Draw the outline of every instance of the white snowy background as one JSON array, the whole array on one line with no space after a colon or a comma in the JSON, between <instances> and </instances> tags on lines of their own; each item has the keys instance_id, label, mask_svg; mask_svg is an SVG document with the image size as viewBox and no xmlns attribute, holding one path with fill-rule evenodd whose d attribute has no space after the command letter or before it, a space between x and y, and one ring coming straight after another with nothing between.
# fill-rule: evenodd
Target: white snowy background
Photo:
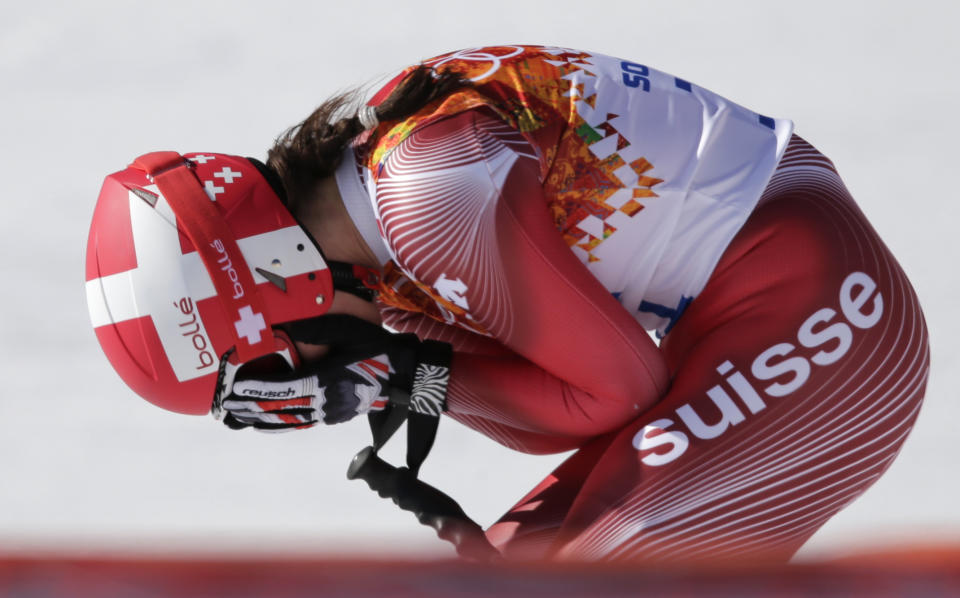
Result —
<instances>
[{"instance_id":1,"label":"white snowy background","mask_svg":"<svg viewBox=\"0 0 960 598\"><path fill-rule=\"evenodd\" d=\"M898 461L866 495L827 524L800 554L806 559L877 546L960 539L960 477L957 466L960 317L955 313L960 283L955 255L958 223L957 157L960 45L957 41L960 2L945 1L647 1L321 2L131 1L4 2L0 20L0 310L0 552L69 551L175 553L245 552L451 555L431 531L343 474L350 457L369 441L365 422L277 436L230 432L209 418L178 416L151 406L128 391L104 358L89 326L83 289L84 253L90 217L103 176L150 150L217 151L262 157L273 138L331 93L384 76L409 63L453 49L497 43L537 43L577 47L637 60L697 83L765 114L794 119L798 132L833 158L851 190L912 278L923 303L932 333L933 367L926 405ZM448 420L423 476L453 495L482 524L489 524L556 465L560 458L519 456Z\"/></svg>"}]
</instances>

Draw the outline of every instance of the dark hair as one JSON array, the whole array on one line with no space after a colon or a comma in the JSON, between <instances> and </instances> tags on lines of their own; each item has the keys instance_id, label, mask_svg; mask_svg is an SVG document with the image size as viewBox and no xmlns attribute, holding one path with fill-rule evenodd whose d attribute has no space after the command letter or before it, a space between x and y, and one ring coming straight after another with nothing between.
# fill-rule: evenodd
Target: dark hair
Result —
<instances>
[{"instance_id":1,"label":"dark hair","mask_svg":"<svg viewBox=\"0 0 960 598\"><path fill-rule=\"evenodd\" d=\"M344 150L352 139L365 131L357 114L360 107L360 93L355 90L339 94L327 100L303 121L287 130L278 138L268 153L267 166L279 176L286 191L288 207L295 212L299 201L322 179L333 174L339 164ZM402 119L414 113L432 101L470 83L453 70L440 72L421 64L406 75L383 102L374 109L378 120L386 121ZM347 111L353 112L351 116L340 116Z\"/></svg>"}]
</instances>

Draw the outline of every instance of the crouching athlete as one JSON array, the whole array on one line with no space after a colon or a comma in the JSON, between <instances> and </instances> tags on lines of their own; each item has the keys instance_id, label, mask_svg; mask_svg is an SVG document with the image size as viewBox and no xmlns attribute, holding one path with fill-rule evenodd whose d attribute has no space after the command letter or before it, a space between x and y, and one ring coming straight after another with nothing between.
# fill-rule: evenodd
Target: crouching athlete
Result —
<instances>
[{"instance_id":1,"label":"crouching athlete","mask_svg":"<svg viewBox=\"0 0 960 598\"><path fill-rule=\"evenodd\" d=\"M889 467L918 415L929 367L928 337L918 299L900 267L849 194L830 160L793 132L793 123L753 112L687 81L631 61L557 47L497 46L448 53L405 70L357 110L347 95L332 99L279 138L264 162L222 154L154 152L106 179L95 212L87 250L86 294L97 337L116 370L135 392L161 407L189 414L213 413L231 427L287 431L369 415L377 448L403 420L408 420L408 463L414 474L428 451L441 412L515 450L534 453L576 452L485 531L487 539L507 559L669 560L743 558L785 561L828 519L866 490Z\"/></svg>"}]
</instances>

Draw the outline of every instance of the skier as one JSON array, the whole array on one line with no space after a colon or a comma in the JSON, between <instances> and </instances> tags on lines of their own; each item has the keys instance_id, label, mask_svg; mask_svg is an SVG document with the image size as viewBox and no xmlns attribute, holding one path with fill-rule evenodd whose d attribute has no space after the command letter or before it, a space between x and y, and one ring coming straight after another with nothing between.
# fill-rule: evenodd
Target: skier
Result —
<instances>
[{"instance_id":1,"label":"skier","mask_svg":"<svg viewBox=\"0 0 960 598\"><path fill-rule=\"evenodd\" d=\"M116 370L135 391L161 407L191 414L213 413L231 427L283 431L370 415L377 447L408 417L408 462L414 474L430 448L441 412L513 449L533 453L576 452L486 531L503 557L523 559L659 560L746 558L785 561L829 518L865 491L888 468L914 423L924 392L929 364L927 333L917 298L902 270L850 196L830 160L795 134L791 122L754 113L696 85L631 61L566 48L496 45L449 53L406 69L356 111L349 95L333 98L278 139L265 163L223 154L152 153L107 178L94 215L87 255L87 298L97 337Z\"/></svg>"}]
</instances>

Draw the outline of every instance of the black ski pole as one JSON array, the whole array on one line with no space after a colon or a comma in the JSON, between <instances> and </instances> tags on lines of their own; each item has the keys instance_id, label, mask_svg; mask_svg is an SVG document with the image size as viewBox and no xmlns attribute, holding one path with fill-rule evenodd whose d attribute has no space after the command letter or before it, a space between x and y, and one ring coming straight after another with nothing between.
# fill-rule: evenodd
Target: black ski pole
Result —
<instances>
[{"instance_id":1,"label":"black ski pole","mask_svg":"<svg viewBox=\"0 0 960 598\"><path fill-rule=\"evenodd\" d=\"M461 557L480 562L491 562L499 558L499 553L488 541L481 527L468 517L456 501L438 489L420 480L407 467L397 468L379 458L373 447L366 447L354 456L347 473L348 479L362 479L383 498L389 498L403 510L413 513L420 523L434 529L440 538L452 543Z\"/></svg>"}]
</instances>

